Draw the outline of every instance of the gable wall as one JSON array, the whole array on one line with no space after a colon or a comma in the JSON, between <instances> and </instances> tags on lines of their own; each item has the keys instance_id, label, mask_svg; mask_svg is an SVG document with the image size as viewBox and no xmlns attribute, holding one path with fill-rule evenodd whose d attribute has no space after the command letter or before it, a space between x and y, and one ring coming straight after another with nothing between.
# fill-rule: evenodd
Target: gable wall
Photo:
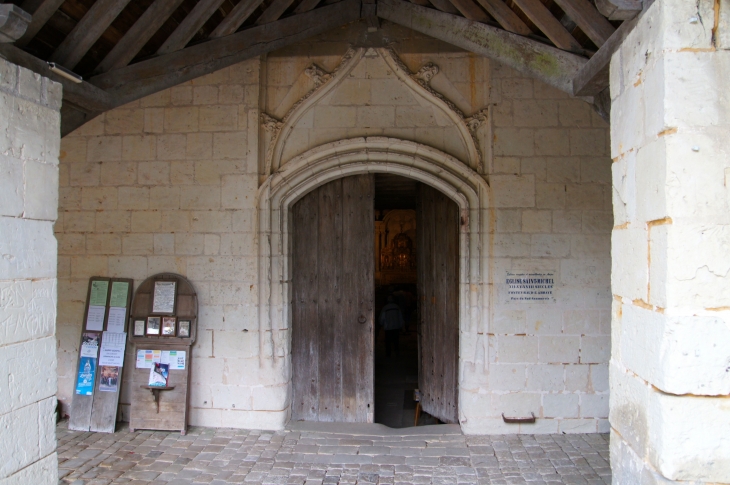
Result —
<instances>
[{"instance_id":1,"label":"gable wall","mask_svg":"<svg viewBox=\"0 0 730 485\"><path fill-rule=\"evenodd\" d=\"M334 70L348 46L323 49L319 58L308 58L295 51L278 53L265 62L251 60L108 112L62 140L59 219L55 227L59 243L59 397L69 405L88 278L95 275L132 277L136 283L153 274L167 270L188 276L198 291L200 304L199 337L193 351L191 425L276 428L288 420L289 372L285 365L270 366L271 352L288 355L288 345L267 350L258 331L258 256L255 210L258 184L264 179L269 135L259 127L260 108L279 119L310 88L302 71L314 61L327 72ZM437 49L421 38L402 42L402 60L412 72L431 61L442 69L431 85L437 90L454 86L450 99L466 112L489 108L489 122L479 128L477 141L484 156L481 170L492 186L489 275L491 305L476 310L482 313L481 328L466 329L461 350L462 427L470 432L515 432L518 428L504 425L499 414L540 416L537 426L520 428L521 432L594 431L607 429L610 286L609 234L611 227L610 176L606 125L582 102L484 59ZM373 104L373 86L391 79L373 62L365 65L337 89L352 90L352 94L335 93L313 111L312 126L288 141L283 160L322 143L343 137L384 134L425 142L462 160L464 152L442 126L442 135L422 138L424 126L398 126L398 103ZM556 302L528 305L508 301L504 281L507 271L554 271L556 280ZM331 110L345 108L351 127L331 127L332 115L318 115L324 124L317 126L317 110ZM370 98L352 86L370 82ZM122 392L122 413L128 413L129 392ZM341 97L352 98L351 104L336 104ZM414 115L399 118L413 124ZM444 122L426 117L435 126Z\"/></svg>"}]
</instances>

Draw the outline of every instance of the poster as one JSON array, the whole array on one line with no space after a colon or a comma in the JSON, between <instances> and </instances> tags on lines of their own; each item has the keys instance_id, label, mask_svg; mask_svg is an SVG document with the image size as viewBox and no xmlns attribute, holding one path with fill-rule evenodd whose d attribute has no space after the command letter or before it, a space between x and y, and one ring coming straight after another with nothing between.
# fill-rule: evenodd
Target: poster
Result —
<instances>
[{"instance_id":1,"label":"poster","mask_svg":"<svg viewBox=\"0 0 730 485\"><path fill-rule=\"evenodd\" d=\"M82 395L93 395L93 390L96 365L96 358L86 357L81 357L79 367L75 394Z\"/></svg>"},{"instance_id":2,"label":"poster","mask_svg":"<svg viewBox=\"0 0 730 485\"><path fill-rule=\"evenodd\" d=\"M174 313L174 309L176 285L176 281L155 281L153 299L153 306L152 313L167 313L171 314Z\"/></svg>"},{"instance_id":3,"label":"poster","mask_svg":"<svg viewBox=\"0 0 730 485\"><path fill-rule=\"evenodd\" d=\"M80 357L90 357L96 359L98 356L99 342L100 334L96 333L86 333L86 332L82 334L82 340L80 352Z\"/></svg>"},{"instance_id":4,"label":"poster","mask_svg":"<svg viewBox=\"0 0 730 485\"><path fill-rule=\"evenodd\" d=\"M109 281L99 280L92 280L89 301L89 306L100 306L105 307L107 302L107 297Z\"/></svg>"},{"instance_id":5,"label":"poster","mask_svg":"<svg viewBox=\"0 0 730 485\"><path fill-rule=\"evenodd\" d=\"M555 300L553 293L555 277L553 272L507 272L505 283L507 287L507 295L511 303L516 301L529 303L546 302L554 302Z\"/></svg>"},{"instance_id":6,"label":"poster","mask_svg":"<svg viewBox=\"0 0 730 485\"><path fill-rule=\"evenodd\" d=\"M125 332L126 314L126 307L109 307L109 314L107 322L107 331L117 333L121 333Z\"/></svg>"},{"instance_id":7,"label":"poster","mask_svg":"<svg viewBox=\"0 0 730 485\"><path fill-rule=\"evenodd\" d=\"M153 368L155 363L159 363L168 365L170 370L184 370L186 365L186 351L138 350L136 358L136 368Z\"/></svg>"},{"instance_id":8,"label":"poster","mask_svg":"<svg viewBox=\"0 0 730 485\"><path fill-rule=\"evenodd\" d=\"M112 284L109 306L112 307L126 308L128 296L129 286L129 282L113 281Z\"/></svg>"},{"instance_id":9,"label":"poster","mask_svg":"<svg viewBox=\"0 0 730 485\"><path fill-rule=\"evenodd\" d=\"M118 392L119 367L115 366L100 366L100 375L99 390L105 392Z\"/></svg>"},{"instance_id":10,"label":"poster","mask_svg":"<svg viewBox=\"0 0 730 485\"><path fill-rule=\"evenodd\" d=\"M123 365L126 341L126 333L116 333L105 331L103 335L101 346L101 350L99 358L99 365L104 366L115 366L122 367Z\"/></svg>"},{"instance_id":11,"label":"poster","mask_svg":"<svg viewBox=\"0 0 730 485\"><path fill-rule=\"evenodd\" d=\"M104 319L105 315L105 306L101 306L89 305L88 312L86 324L86 330L101 331L103 330Z\"/></svg>"}]
</instances>

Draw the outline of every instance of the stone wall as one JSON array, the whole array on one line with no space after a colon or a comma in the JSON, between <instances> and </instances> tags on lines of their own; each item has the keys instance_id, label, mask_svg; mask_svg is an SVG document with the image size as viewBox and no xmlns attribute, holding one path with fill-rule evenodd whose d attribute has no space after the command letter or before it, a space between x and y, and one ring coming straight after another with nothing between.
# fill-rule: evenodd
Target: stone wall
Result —
<instances>
[{"instance_id":1,"label":"stone wall","mask_svg":"<svg viewBox=\"0 0 730 485\"><path fill-rule=\"evenodd\" d=\"M59 318L59 397L69 402L88 276L98 275L133 277L137 283L156 272L173 271L189 277L200 296L199 340L194 349L191 424L262 428L282 426L288 418L290 370L288 366L288 326L268 330L259 320L259 245L268 235L257 233L256 204L259 184L295 156L330 141L366 136L385 136L426 144L458 159L490 181L489 238L482 249L484 306L466 310L478 313L479 328L462 326L461 373L461 423L466 432L579 432L605 430L608 407L610 189L607 128L588 105L488 61L395 29L390 35L405 38L396 48L398 59L387 49L362 49L349 55L346 31L223 70L106 113L62 140L61 213L58 224L60 289ZM508 301L504 282L508 271L552 271L556 279L555 301L530 305ZM500 413L521 416L533 412L540 418L536 426L504 426ZM414 75L430 63L438 66L438 73L427 79ZM128 412L129 393L124 390L121 410ZM269 309L279 316L287 313L275 303ZM263 128L259 123L261 110L269 116ZM468 125L483 108L487 116Z\"/></svg>"},{"instance_id":2,"label":"stone wall","mask_svg":"<svg viewBox=\"0 0 730 485\"><path fill-rule=\"evenodd\" d=\"M727 143L730 126L730 104L727 81L730 77L730 46L721 42L727 35L728 24L716 31L718 8L727 15L728 2L667 0L653 3L611 60L612 144L615 224L612 239L612 289L613 295L611 380L611 459L615 483L669 483L665 480L730 483L730 409L727 404L730 393L730 252L729 211L730 158Z\"/></svg>"},{"instance_id":3,"label":"stone wall","mask_svg":"<svg viewBox=\"0 0 730 485\"><path fill-rule=\"evenodd\" d=\"M57 387L55 330L56 318L56 241L53 235L53 223L56 219L58 204L58 159L60 136L60 118L61 86L0 58L0 255L0 398L0 482L10 485L58 483L55 431L55 396Z\"/></svg>"}]
</instances>

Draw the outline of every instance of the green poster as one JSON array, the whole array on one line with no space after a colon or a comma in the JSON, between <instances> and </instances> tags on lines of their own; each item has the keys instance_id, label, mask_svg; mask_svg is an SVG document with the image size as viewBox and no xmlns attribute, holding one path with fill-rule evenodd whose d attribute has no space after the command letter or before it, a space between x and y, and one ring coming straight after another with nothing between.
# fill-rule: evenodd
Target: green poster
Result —
<instances>
[{"instance_id":1,"label":"green poster","mask_svg":"<svg viewBox=\"0 0 730 485\"><path fill-rule=\"evenodd\" d=\"M121 307L126 308L127 304L127 299L129 286L128 282L115 281L112 284L110 300L109 307Z\"/></svg>"},{"instance_id":2,"label":"green poster","mask_svg":"<svg viewBox=\"0 0 730 485\"><path fill-rule=\"evenodd\" d=\"M89 303L90 306L106 306L107 295L109 282L102 280L93 280L91 284L91 289Z\"/></svg>"}]
</instances>

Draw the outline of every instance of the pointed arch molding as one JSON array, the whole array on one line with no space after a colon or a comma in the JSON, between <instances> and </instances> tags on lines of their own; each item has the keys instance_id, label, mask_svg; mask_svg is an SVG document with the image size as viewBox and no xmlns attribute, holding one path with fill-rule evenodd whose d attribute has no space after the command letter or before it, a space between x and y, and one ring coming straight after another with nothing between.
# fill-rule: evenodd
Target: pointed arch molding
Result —
<instances>
[{"instance_id":1,"label":"pointed arch molding","mask_svg":"<svg viewBox=\"0 0 730 485\"><path fill-rule=\"evenodd\" d=\"M279 371L274 374L285 380L277 384L284 385L291 382L291 229L290 210L294 203L310 191L333 180L351 175L383 172L404 176L432 186L447 195L458 205L461 215L459 264L460 268L460 365L479 360L477 347L480 333L484 333L484 308L488 308L488 260L482 252L488 249L489 217L489 187L484 178L455 158L438 150L414 142L384 137L369 137L348 139L319 146L291 160L263 183L258 193L259 275L259 312L260 364L262 368L273 366ZM289 409L290 398L286 397L280 409Z\"/></svg>"},{"instance_id":2,"label":"pointed arch molding","mask_svg":"<svg viewBox=\"0 0 730 485\"><path fill-rule=\"evenodd\" d=\"M430 80L439 73L439 67L431 62L421 67L418 72L412 73L391 48L349 48L337 68L329 74L313 63L304 71L314 82L314 87L291 107L280 121L266 113L261 113L261 125L270 136L269 144L266 153L266 173L270 174L278 170L285 161L282 158L287 139L299 120L324 97L342 83L362 60L366 53L373 51L377 53L394 73L411 91L432 104L447 116L459 132L466 148L468 160L462 161L468 165L476 168L480 173L483 165L482 155L477 138L477 131L481 125L487 121L487 108L483 109L470 116L466 115L452 102L430 87Z\"/></svg>"}]
</instances>

